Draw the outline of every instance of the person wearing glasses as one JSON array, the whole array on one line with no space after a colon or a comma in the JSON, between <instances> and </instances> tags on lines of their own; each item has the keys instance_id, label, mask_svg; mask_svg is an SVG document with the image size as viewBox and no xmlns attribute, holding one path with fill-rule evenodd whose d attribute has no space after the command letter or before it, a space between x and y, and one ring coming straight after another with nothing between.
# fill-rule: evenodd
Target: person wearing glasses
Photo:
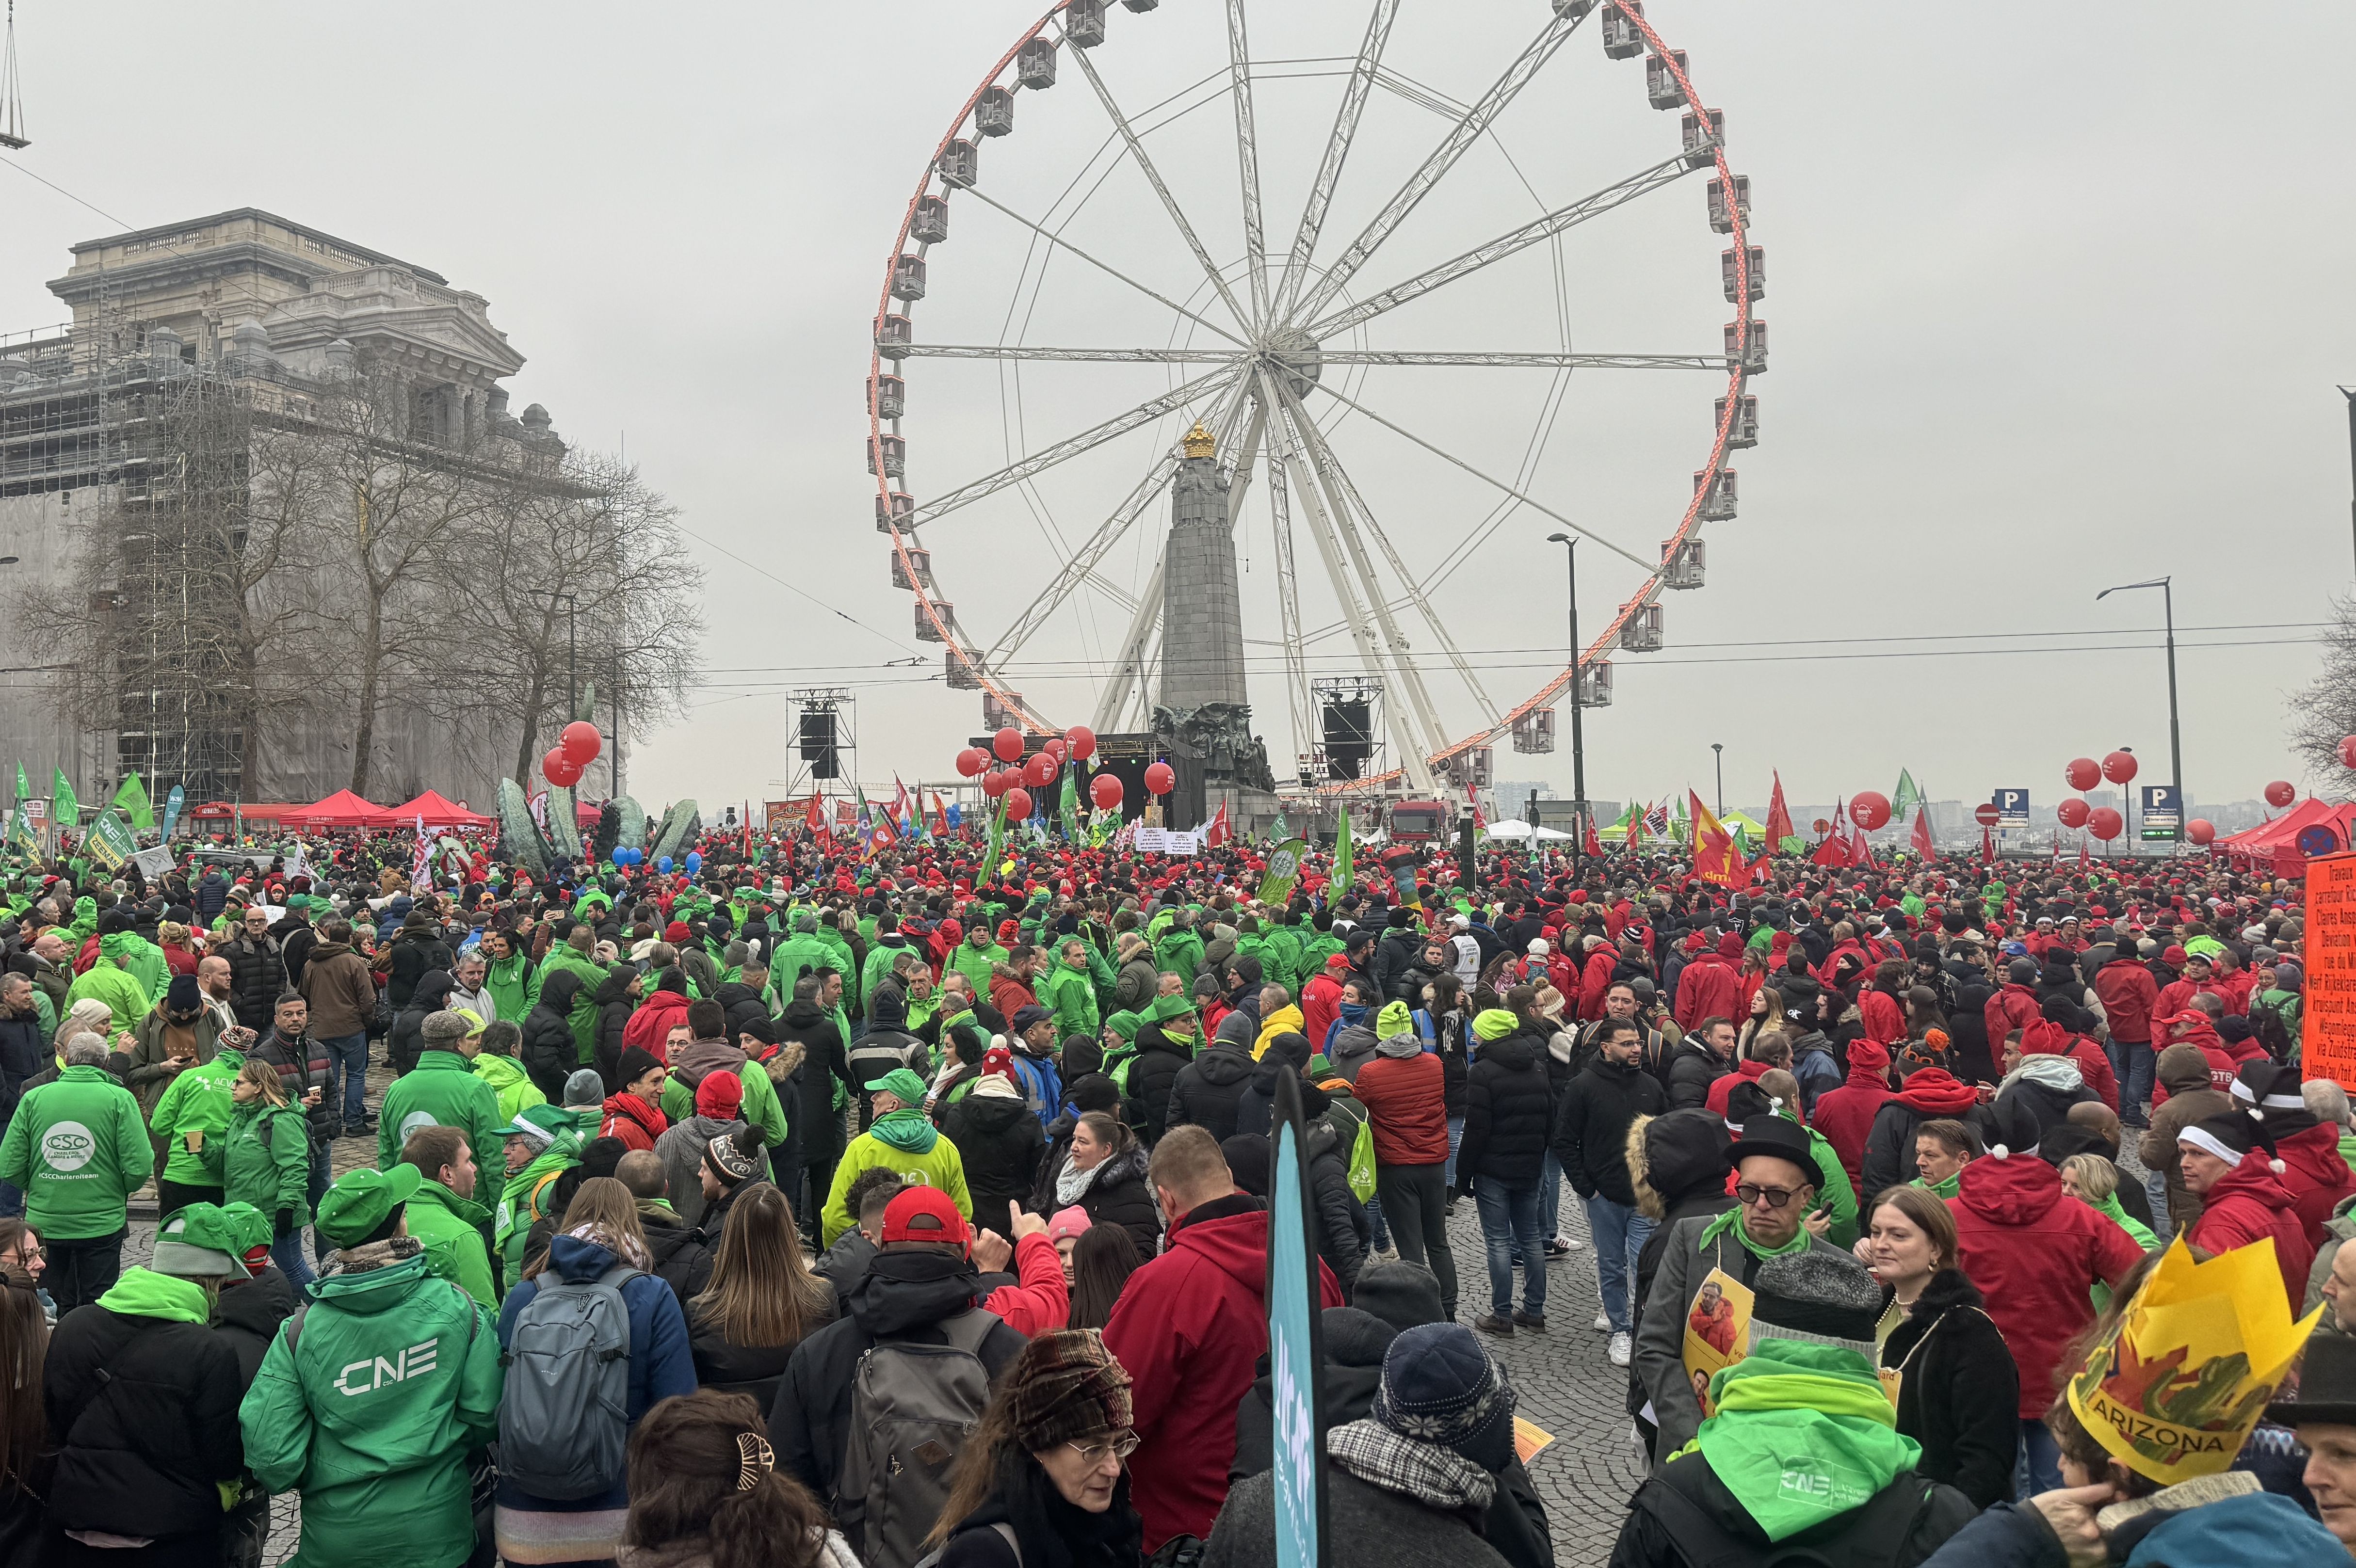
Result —
<instances>
[{"instance_id":1,"label":"person wearing glasses","mask_svg":"<svg viewBox=\"0 0 2356 1568\"><path fill-rule=\"evenodd\" d=\"M1633 1369L1651 1401L1657 1430L1653 1450L1656 1462L1676 1454L1695 1437L1703 1415L1681 1359L1686 1326L1705 1285L1715 1270L1749 1288L1764 1261L1804 1252L1826 1252L1847 1261L1847 1253L1802 1224L1817 1207L1825 1179L1805 1129L1781 1115L1767 1114L1747 1119L1724 1157L1736 1179L1736 1207L1719 1215L1697 1215L1676 1221L1669 1228L1634 1336Z\"/></svg>"},{"instance_id":2,"label":"person wearing glasses","mask_svg":"<svg viewBox=\"0 0 2356 1568\"><path fill-rule=\"evenodd\" d=\"M1129 1375L1093 1330L1057 1329L1033 1338L998 1389L979 1426L959 1455L948 1498L926 1545L941 1547L937 1568L1021 1568L1021 1564L1069 1562L1076 1568L1108 1568L1139 1561L1142 1522L1130 1504L1126 1460L1136 1449Z\"/></svg>"}]
</instances>

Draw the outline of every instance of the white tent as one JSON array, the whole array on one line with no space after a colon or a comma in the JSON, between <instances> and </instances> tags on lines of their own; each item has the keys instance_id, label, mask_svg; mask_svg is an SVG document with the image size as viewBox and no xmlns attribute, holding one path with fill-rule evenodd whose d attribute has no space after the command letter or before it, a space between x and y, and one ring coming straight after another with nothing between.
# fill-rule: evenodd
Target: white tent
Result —
<instances>
[{"instance_id":1,"label":"white tent","mask_svg":"<svg viewBox=\"0 0 2356 1568\"><path fill-rule=\"evenodd\" d=\"M1569 840L1573 835L1541 826L1533 828L1529 824L1515 819L1506 819L1486 825L1485 832L1493 838L1518 841L1535 839L1540 842Z\"/></svg>"}]
</instances>

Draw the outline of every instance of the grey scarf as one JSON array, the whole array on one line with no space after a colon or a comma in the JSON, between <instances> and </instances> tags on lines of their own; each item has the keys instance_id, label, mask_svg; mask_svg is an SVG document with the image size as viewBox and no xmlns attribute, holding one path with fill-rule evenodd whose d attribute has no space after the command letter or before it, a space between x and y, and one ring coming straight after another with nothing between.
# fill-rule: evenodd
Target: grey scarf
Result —
<instances>
[{"instance_id":1,"label":"grey scarf","mask_svg":"<svg viewBox=\"0 0 2356 1568\"><path fill-rule=\"evenodd\" d=\"M1371 1485L1446 1511L1481 1512L1487 1509L1495 1491L1495 1478L1479 1465L1446 1447L1408 1438L1370 1419L1361 1419L1330 1430L1327 1441L1328 1453L1344 1469Z\"/></svg>"},{"instance_id":2,"label":"grey scarf","mask_svg":"<svg viewBox=\"0 0 2356 1568\"><path fill-rule=\"evenodd\" d=\"M1055 1179L1057 1207L1061 1209L1077 1202L1088 1192L1105 1162L1101 1161L1097 1167L1085 1169L1076 1168L1067 1154L1063 1167Z\"/></svg>"}]
</instances>

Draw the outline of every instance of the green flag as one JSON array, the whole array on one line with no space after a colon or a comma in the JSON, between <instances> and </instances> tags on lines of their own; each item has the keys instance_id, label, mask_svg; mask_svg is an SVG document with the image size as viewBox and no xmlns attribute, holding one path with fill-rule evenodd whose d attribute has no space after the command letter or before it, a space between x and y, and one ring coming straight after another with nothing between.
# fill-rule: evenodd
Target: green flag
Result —
<instances>
[{"instance_id":1,"label":"green flag","mask_svg":"<svg viewBox=\"0 0 2356 1568\"><path fill-rule=\"evenodd\" d=\"M1079 836L1076 770L1067 765L1064 770L1064 780L1058 809L1058 815L1064 837L1067 842L1076 841Z\"/></svg>"},{"instance_id":2,"label":"green flag","mask_svg":"<svg viewBox=\"0 0 2356 1568\"><path fill-rule=\"evenodd\" d=\"M61 830L78 830L80 805L70 784L61 768L54 770L52 817Z\"/></svg>"},{"instance_id":3,"label":"green flag","mask_svg":"<svg viewBox=\"0 0 2356 1568\"><path fill-rule=\"evenodd\" d=\"M30 798L32 794L27 775L23 764L20 761L16 768L16 778L15 802L20 804Z\"/></svg>"},{"instance_id":4,"label":"green flag","mask_svg":"<svg viewBox=\"0 0 2356 1568\"><path fill-rule=\"evenodd\" d=\"M1269 854L1258 894L1261 902L1279 906L1288 901L1298 876L1300 861L1307 848L1303 840L1297 838L1281 840Z\"/></svg>"},{"instance_id":5,"label":"green flag","mask_svg":"<svg viewBox=\"0 0 2356 1568\"><path fill-rule=\"evenodd\" d=\"M109 871L116 870L136 852L136 845L130 829L118 814L110 807L94 822L87 841L90 856Z\"/></svg>"},{"instance_id":6,"label":"green flag","mask_svg":"<svg viewBox=\"0 0 2356 1568\"><path fill-rule=\"evenodd\" d=\"M112 808L123 813L134 828L142 831L152 830L155 825L151 802L137 773L134 771L125 775L112 802Z\"/></svg>"},{"instance_id":7,"label":"green flag","mask_svg":"<svg viewBox=\"0 0 2356 1568\"><path fill-rule=\"evenodd\" d=\"M1270 826L1269 834L1271 842L1280 844L1290 836L1290 830L1283 815L1280 810Z\"/></svg>"},{"instance_id":8,"label":"green flag","mask_svg":"<svg viewBox=\"0 0 2356 1568\"><path fill-rule=\"evenodd\" d=\"M983 875L985 879L997 874L1007 810L1005 795L1001 793L996 800L990 826L987 852Z\"/></svg>"},{"instance_id":9,"label":"green flag","mask_svg":"<svg viewBox=\"0 0 2356 1568\"><path fill-rule=\"evenodd\" d=\"M1893 794L1891 816L1894 821L1903 821L1909 817L1922 800L1920 789L1911 776L1911 771L1901 769L1901 778Z\"/></svg>"},{"instance_id":10,"label":"green flag","mask_svg":"<svg viewBox=\"0 0 2356 1568\"><path fill-rule=\"evenodd\" d=\"M1336 887L1345 891L1355 886L1350 813L1345 804L1341 809L1333 867L1333 880Z\"/></svg>"},{"instance_id":11,"label":"green flag","mask_svg":"<svg viewBox=\"0 0 2356 1568\"><path fill-rule=\"evenodd\" d=\"M11 815L6 838L10 844L28 849L37 848L38 840L24 799L20 798L16 803Z\"/></svg>"}]
</instances>

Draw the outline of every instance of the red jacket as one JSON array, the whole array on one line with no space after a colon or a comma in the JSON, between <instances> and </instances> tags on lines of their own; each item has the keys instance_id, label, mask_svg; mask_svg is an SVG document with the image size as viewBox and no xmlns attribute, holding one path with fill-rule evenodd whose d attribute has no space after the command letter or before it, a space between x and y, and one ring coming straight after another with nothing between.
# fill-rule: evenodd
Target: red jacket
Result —
<instances>
[{"instance_id":1,"label":"red jacket","mask_svg":"<svg viewBox=\"0 0 2356 1568\"><path fill-rule=\"evenodd\" d=\"M2104 1010L2113 1040L2137 1044L2150 1041L2159 997L2158 987L2147 969L2138 962L2124 959L2104 965L2096 974L2093 987Z\"/></svg>"},{"instance_id":2,"label":"red jacket","mask_svg":"<svg viewBox=\"0 0 2356 1568\"><path fill-rule=\"evenodd\" d=\"M2190 1010L2191 997L2204 992L2223 997L2213 981L2197 984L2189 978L2179 978L2158 989L2154 1014L2156 1019L2168 1018Z\"/></svg>"},{"instance_id":3,"label":"red jacket","mask_svg":"<svg viewBox=\"0 0 2356 1568\"><path fill-rule=\"evenodd\" d=\"M980 1303L982 1307L1028 1337L1067 1327L1069 1317L1069 1297L1058 1251L1044 1232L1024 1236L1014 1244L1012 1264L1019 1283L1000 1286Z\"/></svg>"},{"instance_id":4,"label":"red jacket","mask_svg":"<svg viewBox=\"0 0 2356 1568\"><path fill-rule=\"evenodd\" d=\"M1008 1020L1010 1027L1015 1013L1022 1008L1038 1005L1036 995L1032 987L1010 975L992 973L989 987L991 1003Z\"/></svg>"},{"instance_id":5,"label":"red jacket","mask_svg":"<svg viewBox=\"0 0 2356 1568\"><path fill-rule=\"evenodd\" d=\"M1770 1070L1770 1063L1758 1060L1745 1060L1735 1063L1733 1070L1716 1079L1710 1086L1706 1103L1707 1108L1722 1119L1727 1115L1731 1089L1738 1083L1755 1080Z\"/></svg>"},{"instance_id":6,"label":"red jacket","mask_svg":"<svg viewBox=\"0 0 2356 1568\"><path fill-rule=\"evenodd\" d=\"M1604 1001L1617 962L1616 951L1606 944L1596 949L1585 960L1580 986L1578 1016L1581 1021L1593 1021L1604 1017Z\"/></svg>"},{"instance_id":7,"label":"red jacket","mask_svg":"<svg viewBox=\"0 0 2356 1568\"><path fill-rule=\"evenodd\" d=\"M2237 970L2230 975L2217 976L2212 980L2211 988L2222 999L2228 1015L2246 1015L2250 997L2254 985L2254 976L2249 970Z\"/></svg>"},{"instance_id":8,"label":"red jacket","mask_svg":"<svg viewBox=\"0 0 2356 1568\"><path fill-rule=\"evenodd\" d=\"M659 1108L648 1105L636 1094L620 1093L607 1097L604 1104L605 1115L598 1136L617 1138L630 1150L653 1150L657 1139L668 1129L668 1119Z\"/></svg>"},{"instance_id":9,"label":"red jacket","mask_svg":"<svg viewBox=\"0 0 2356 1568\"><path fill-rule=\"evenodd\" d=\"M1412 1056L1398 1059L1378 1052L1360 1067L1354 1087L1356 1099L1368 1110L1375 1154L1379 1165L1407 1166L1441 1164L1449 1157L1443 1065L1439 1055L1419 1051Z\"/></svg>"},{"instance_id":10,"label":"red jacket","mask_svg":"<svg viewBox=\"0 0 2356 1568\"><path fill-rule=\"evenodd\" d=\"M2289 1191L2262 1147L2251 1150L2204 1195L2202 1214L2187 1236L2188 1243L2210 1257L2270 1237L2286 1288L2289 1310L2295 1317L2300 1309L2313 1253Z\"/></svg>"},{"instance_id":11,"label":"red jacket","mask_svg":"<svg viewBox=\"0 0 2356 1568\"><path fill-rule=\"evenodd\" d=\"M2072 1036L2060 1026L2040 1018L2023 1031L2022 1055L2051 1054L2064 1055L2078 1064L2087 1087L2094 1091L2115 1115L2119 1111L2119 1094L2115 1072L2103 1049L2083 1036Z\"/></svg>"},{"instance_id":12,"label":"red jacket","mask_svg":"<svg viewBox=\"0 0 2356 1568\"><path fill-rule=\"evenodd\" d=\"M2290 1194L2311 1251L2319 1248L2327 1233L2325 1222L2330 1219L2338 1205L2356 1192L2356 1175L2339 1153L2337 1127L2325 1123L2279 1139L2276 1154L2286 1168L2277 1179Z\"/></svg>"},{"instance_id":13,"label":"red jacket","mask_svg":"<svg viewBox=\"0 0 2356 1568\"><path fill-rule=\"evenodd\" d=\"M1986 1308L2011 1350L2019 1373L2019 1415L2025 1420L2040 1419L2055 1396L2054 1376L2065 1346L2094 1320L2088 1287L2097 1280L2115 1287L2143 1255L2132 1239L2107 1217L2063 1194L2057 1169L2031 1154L1974 1159L1962 1171L1958 1195L1948 1202L1957 1225L1959 1266L1986 1299Z\"/></svg>"},{"instance_id":14,"label":"red jacket","mask_svg":"<svg viewBox=\"0 0 2356 1568\"><path fill-rule=\"evenodd\" d=\"M1133 1504L1142 1519L1144 1548L1149 1554L1175 1534L1207 1536L1228 1491L1227 1470L1235 1451L1237 1407L1256 1376L1256 1361L1268 1349L1266 1302L1267 1215L1256 1201L1239 1196L1199 1207L1171 1230L1165 1253L1145 1264L1124 1288L1103 1333L1104 1343L1130 1375L1134 1430L1141 1441L1130 1468ZM1321 1262L1321 1307L1344 1304L1338 1284Z\"/></svg>"},{"instance_id":15,"label":"red jacket","mask_svg":"<svg viewBox=\"0 0 2356 1568\"><path fill-rule=\"evenodd\" d=\"M1853 1061L1844 1084L1823 1093L1816 1101L1809 1124L1830 1143L1855 1189L1860 1185L1862 1158L1869 1132L1881 1104L1893 1096L1886 1078L1886 1065L1879 1069Z\"/></svg>"},{"instance_id":16,"label":"red jacket","mask_svg":"<svg viewBox=\"0 0 2356 1568\"><path fill-rule=\"evenodd\" d=\"M667 1039L671 1029L686 1025L689 998L675 992L658 991L648 995L625 1025L624 1047L644 1049L668 1064Z\"/></svg>"},{"instance_id":17,"label":"red jacket","mask_svg":"<svg viewBox=\"0 0 2356 1568\"><path fill-rule=\"evenodd\" d=\"M1713 952L1689 962L1678 975L1675 1019L1681 1031L1694 1033L1703 1019L1720 1016L1740 1026L1742 1015L1741 976L1736 964Z\"/></svg>"},{"instance_id":18,"label":"red jacket","mask_svg":"<svg viewBox=\"0 0 2356 1568\"><path fill-rule=\"evenodd\" d=\"M1990 1058L2000 1060L2004 1045L2010 1031L2041 1020L2043 1016L2035 992L2028 987L2008 982L1984 1005L1984 1019Z\"/></svg>"},{"instance_id":19,"label":"red jacket","mask_svg":"<svg viewBox=\"0 0 2356 1568\"><path fill-rule=\"evenodd\" d=\"M1869 987L1860 993L1858 1000L1865 1039L1886 1048L1906 1039L1906 1024L1903 1015L1895 999L1881 990Z\"/></svg>"},{"instance_id":20,"label":"red jacket","mask_svg":"<svg viewBox=\"0 0 2356 1568\"><path fill-rule=\"evenodd\" d=\"M1312 1051L1322 1051L1325 1036L1337 1016L1343 992L1340 972L1329 966L1308 980L1301 989L1301 1003L1304 1018L1304 1034L1311 1043Z\"/></svg>"}]
</instances>

